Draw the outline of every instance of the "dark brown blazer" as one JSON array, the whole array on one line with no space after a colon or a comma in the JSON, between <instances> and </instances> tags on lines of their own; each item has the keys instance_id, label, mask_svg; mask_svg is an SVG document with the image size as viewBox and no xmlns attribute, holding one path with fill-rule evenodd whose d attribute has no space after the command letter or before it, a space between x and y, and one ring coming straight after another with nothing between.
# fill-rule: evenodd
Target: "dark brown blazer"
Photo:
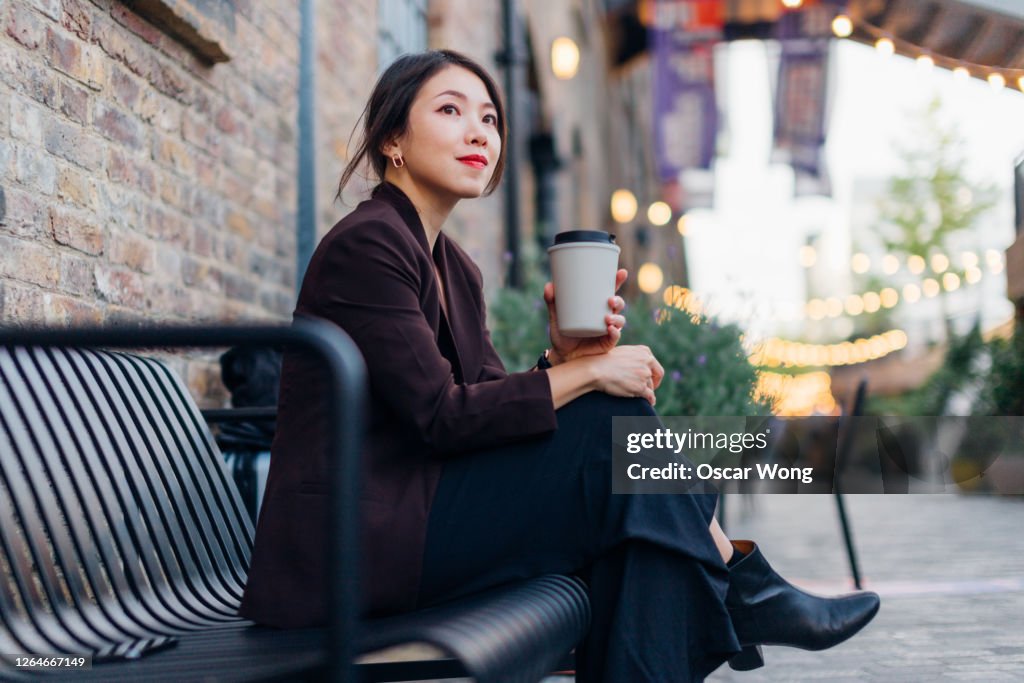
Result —
<instances>
[{"instance_id":1,"label":"dark brown blazer","mask_svg":"<svg viewBox=\"0 0 1024 683\"><path fill-rule=\"evenodd\" d=\"M429 511L445 458L550 432L557 424L546 371L507 374L486 330L481 273L468 255L442 233L430 251L424 228L411 201L395 186L385 183L327 234L311 258L294 314L332 320L352 336L365 358L371 388L361 501L363 533L363 612L377 615L409 610L416 606ZM315 362L298 354L284 355L278 419L267 486L258 523L251 566L240 614L261 623L283 627L301 627L325 623L327 504L327 456L323 423L331 418L325 405L323 386ZM448 317L442 313L434 268L438 266L447 294Z\"/></svg>"}]
</instances>

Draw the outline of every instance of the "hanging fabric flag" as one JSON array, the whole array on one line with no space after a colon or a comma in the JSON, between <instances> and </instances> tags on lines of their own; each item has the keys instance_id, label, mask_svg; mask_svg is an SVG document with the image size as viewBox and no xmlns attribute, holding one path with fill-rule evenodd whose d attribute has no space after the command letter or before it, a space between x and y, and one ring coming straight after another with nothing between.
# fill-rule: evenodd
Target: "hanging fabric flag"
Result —
<instances>
[{"instance_id":1,"label":"hanging fabric flag","mask_svg":"<svg viewBox=\"0 0 1024 683\"><path fill-rule=\"evenodd\" d=\"M688 193L682 172L688 169L710 169L719 125L714 83L713 46L721 38L723 21L720 0L649 0L643 6L643 17L650 28L653 48L654 133L658 176L664 190L664 198L671 201L675 211L700 205L710 205L710 195L697 200L696 194Z\"/></svg>"},{"instance_id":2,"label":"hanging fabric flag","mask_svg":"<svg viewBox=\"0 0 1024 683\"><path fill-rule=\"evenodd\" d=\"M799 196L812 194L831 195L831 186L824 157L824 145L826 140L829 91L828 75L831 38L831 22L838 10L830 3L825 2L797 11L783 14L775 26L781 50L778 75L775 90L775 113L773 161L791 164L795 173L795 194Z\"/></svg>"}]
</instances>

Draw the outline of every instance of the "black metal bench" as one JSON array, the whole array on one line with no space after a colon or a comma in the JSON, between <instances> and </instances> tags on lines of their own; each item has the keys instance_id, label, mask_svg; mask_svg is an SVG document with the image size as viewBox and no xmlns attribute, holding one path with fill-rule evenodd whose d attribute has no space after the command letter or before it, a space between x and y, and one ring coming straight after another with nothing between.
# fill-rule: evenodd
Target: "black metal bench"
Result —
<instances>
[{"instance_id":1,"label":"black metal bench","mask_svg":"<svg viewBox=\"0 0 1024 683\"><path fill-rule=\"evenodd\" d=\"M399 680L467 676L483 681L535 681L561 663L589 626L589 606L583 586L576 578L552 575L500 588L454 603L386 620L358 621L357 490L365 370L353 343L338 329L325 323L303 322L289 328L155 328L139 330L0 331L0 656L0 680L48 678L53 675L16 669L7 655L90 655L95 663L90 671L60 671L56 674L74 680ZM242 344L292 346L321 356L335 384L337 468L332 474L333 533L327 542L332 563L329 625L322 629L284 631L252 625L236 616L252 546L253 529L208 428L181 381L163 363L112 348L231 346ZM357 665L356 654L412 642L429 643L447 654L438 660Z\"/></svg>"}]
</instances>

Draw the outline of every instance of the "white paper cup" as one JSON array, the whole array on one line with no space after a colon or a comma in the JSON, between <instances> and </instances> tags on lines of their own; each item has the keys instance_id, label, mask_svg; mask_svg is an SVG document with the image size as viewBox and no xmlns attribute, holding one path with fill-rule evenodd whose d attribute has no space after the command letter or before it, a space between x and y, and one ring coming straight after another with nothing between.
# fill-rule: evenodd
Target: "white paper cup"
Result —
<instances>
[{"instance_id":1,"label":"white paper cup","mask_svg":"<svg viewBox=\"0 0 1024 683\"><path fill-rule=\"evenodd\" d=\"M614 244L614 236L602 231L576 230L560 233L555 236L555 244L548 249L556 301L558 327L563 335L571 337L598 337L607 334L605 316L611 312L607 300L615 294L615 283L620 247Z\"/></svg>"}]
</instances>

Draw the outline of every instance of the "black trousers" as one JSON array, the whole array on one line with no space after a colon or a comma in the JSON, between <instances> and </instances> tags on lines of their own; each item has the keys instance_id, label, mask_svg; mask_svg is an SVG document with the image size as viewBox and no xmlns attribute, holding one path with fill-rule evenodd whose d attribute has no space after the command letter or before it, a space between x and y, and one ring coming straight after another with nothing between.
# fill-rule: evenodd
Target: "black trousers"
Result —
<instances>
[{"instance_id":1,"label":"black trousers","mask_svg":"<svg viewBox=\"0 0 1024 683\"><path fill-rule=\"evenodd\" d=\"M558 411L558 429L548 437L466 455L447 462L431 509L420 594L420 607L438 603L515 580L550 573L576 574L588 584L593 618L589 634L576 651L578 683L700 682L740 648L723 602L728 586L728 571L709 532L718 494L646 495L611 495L612 415L656 415L644 399L624 399L594 392L571 402Z\"/></svg>"}]
</instances>

